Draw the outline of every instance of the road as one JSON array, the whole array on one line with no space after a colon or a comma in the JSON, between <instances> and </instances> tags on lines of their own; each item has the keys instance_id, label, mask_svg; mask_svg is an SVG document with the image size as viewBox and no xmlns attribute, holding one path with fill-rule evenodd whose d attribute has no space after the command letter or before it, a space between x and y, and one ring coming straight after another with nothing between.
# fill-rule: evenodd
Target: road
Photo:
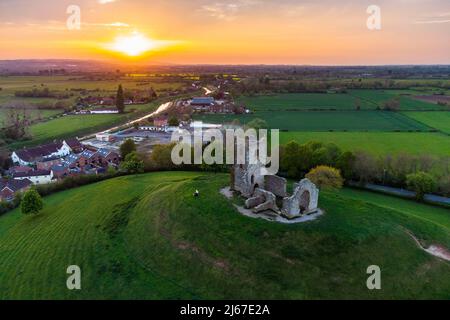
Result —
<instances>
[{"instance_id":1,"label":"road","mask_svg":"<svg viewBox=\"0 0 450 320\"><path fill-rule=\"evenodd\" d=\"M133 126L136 123L138 123L151 117L153 117L169 109L174 101L170 101L160 105L157 110L137 119L132 120L120 125L92 134L89 135L81 138L78 140L84 140L89 139L97 135L98 134L106 134L110 133ZM203 90L205 90L205 95L208 95L214 92L206 87L203 87Z\"/></svg>"}]
</instances>

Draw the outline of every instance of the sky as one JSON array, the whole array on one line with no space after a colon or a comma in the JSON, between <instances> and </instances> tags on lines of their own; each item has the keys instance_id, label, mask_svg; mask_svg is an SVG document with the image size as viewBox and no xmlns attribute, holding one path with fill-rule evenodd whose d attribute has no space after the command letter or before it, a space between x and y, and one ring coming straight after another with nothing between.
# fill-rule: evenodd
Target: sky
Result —
<instances>
[{"instance_id":1,"label":"sky","mask_svg":"<svg viewBox=\"0 0 450 320\"><path fill-rule=\"evenodd\" d=\"M0 59L48 59L53 58L111 60L126 62L185 64L288 64L311 65L371 65L394 64L450 64L450 0L227 0L48 0L0 0ZM380 8L380 29L368 28L367 21L374 22L373 11L367 11L372 4ZM79 21L73 10L70 5L79 7Z\"/></svg>"}]
</instances>

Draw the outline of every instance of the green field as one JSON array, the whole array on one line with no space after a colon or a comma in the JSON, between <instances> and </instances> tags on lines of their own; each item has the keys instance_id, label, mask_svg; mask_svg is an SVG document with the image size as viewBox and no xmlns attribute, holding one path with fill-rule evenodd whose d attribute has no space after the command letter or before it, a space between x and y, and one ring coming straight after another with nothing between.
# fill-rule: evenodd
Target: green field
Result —
<instances>
[{"instance_id":1,"label":"green field","mask_svg":"<svg viewBox=\"0 0 450 320\"><path fill-rule=\"evenodd\" d=\"M447 107L417 100L412 97L418 94L425 94L422 92L418 92L411 90L349 90L349 93L331 93L327 94L323 93L301 93L281 94L254 96L244 96L237 99L238 102L244 105L254 112L263 111L296 110L336 110L340 111L345 110L355 110L355 104L356 100L360 100L360 106L362 110L375 110L377 107L382 108L382 103L395 97L400 97L400 110L448 110Z\"/></svg>"},{"instance_id":2,"label":"green field","mask_svg":"<svg viewBox=\"0 0 450 320\"><path fill-rule=\"evenodd\" d=\"M138 109L139 113L127 113L122 115L114 114L84 115L68 115L51 120L34 124L30 128L32 139L9 144L9 149L16 149L24 146L41 144L56 139L62 139L70 137L80 136L110 128L112 126L121 124L136 117L136 114L141 114L145 112L150 112L156 109L157 104L148 104Z\"/></svg>"},{"instance_id":3,"label":"green field","mask_svg":"<svg viewBox=\"0 0 450 320\"><path fill-rule=\"evenodd\" d=\"M349 93L351 96L359 98L366 103L370 103L376 106L382 107L382 103L396 96L400 98L400 110L448 110L448 107L430 103L414 99L412 95L408 95L413 92L406 91L394 90L350 90Z\"/></svg>"},{"instance_id":4,"label":"green field","mask_svg":"<svg viewBox=\"0 0 450 320\"><path fill-rule=\"evenodd\" d=\"M280 132L280 143L283 144L293 141L304 143L311 141L317 141L327 143L334 143L345 150L354 151L360 150L369 152L375 155L398 154L398 153L421 154L448 156L450 153L450 138L446 135L438 133L394 132Z\"/></svg>"},{"instance_id":5,"label":"green field","mask_svg":"<svg viewBox=\"0 0 450 320\"><path fill-rule=\"evenodd\" d=\"M0 299L278 299L401 299L448 298L450 294L450 264L421 250L407 233L407 229L426 244L437 244L450 248L450 216L448 210L424 205L417 206L399 199L358 191L322 192L319 204L327 213L316 221L293 225L284 225L242 216L218 190L229 182L228 175L200 173L163 172L152 174L123 177L59 193L45 198L45 209L37 216L23 216L16 210L0 217ZM69 292L66 287L68 265L79 265L82 271L82 290ZM369 291L366 287L367 267L374 264L380 266L382 273L382 290ZM200 189L200 198L191 197L194 189Z\"/></svg>"},{"instance_id":6,"label":"green field","mask_svg":"<svg viewBox=\"0 0 450 320\"><path fill-rule=\"evenodd\" d=\"M355 104L356 98L348 94L332 94L310 93L294 93L292 94L283 94L251 97L245 96L239 98L238 102L244 105L253 111L268 111L291 110L302 110L319 109L328 110L332 109L341 110L355 110ZM361 109L375 109L376 105L369 101L361 100Z\"/></svg>"},{"instance_id":7,"label":"green field","mask_svg":"<svg viewBox=\"0 0 450 320\"><path fill-rule=\"evenodd\" d=\"M171 89L176 89L181 87L183 83L157 81L159 80L154 77L123 77L119 79L96 79L95 77L92 79L88 79L83 77L63 76L0 76L0 86L2 90L1 94L14 94L15 91L35 88L41 88L47 86L50 90L59 92L68 91L72 89L79 89L105 91L116 92L118 85L122 84L124 88L132 90L137 89L143 89L152 87L156 90ZM145 87L143 84L145 81Z\"/></svg>"},{"instance_id":8,"label":"green field","mask_svg":"<svg viewBox=\"0 0 450 320\"><path fill-rule=\"evenodd\" d=\"M450 112L405 112L404 114L413 119L436 129L445 133L450 134Z\"/></svg>"},{"instance_id":9,"label":"green field","mask_svg":"<svg viewBox=\"0 0 450 320\"><path fill-rule=\"evenodd\" d=\"M430 131L432 128L422 123L418 122L399 113L382 111L287 111L278 111L274 112L266 111L259 111L254 114L244 115L222 115L218 114L210 115L201 115L195 116L196 120L215 123L229 123L236 119L243 124L247 123L255 118L259 118L265 120L269 128L290 131L311 131L315 132L320 131Z\"/></svg>"},{"instance_id":10,"label":"green field","mask_svg":"<svg viewBox=\"0 0 450 320\"><path fill-rule=\"evenodd\" d=\"M55 109L48 110L46 109L41 110L35 109L31 109L33 110L29 110L29 112L31 120L46 119L57 115L62 113L64 111ZM8 110L6 109L0 109L0 127L3 127L4 122L5 118L8 114Z\"/></svg>"}]
</instances>

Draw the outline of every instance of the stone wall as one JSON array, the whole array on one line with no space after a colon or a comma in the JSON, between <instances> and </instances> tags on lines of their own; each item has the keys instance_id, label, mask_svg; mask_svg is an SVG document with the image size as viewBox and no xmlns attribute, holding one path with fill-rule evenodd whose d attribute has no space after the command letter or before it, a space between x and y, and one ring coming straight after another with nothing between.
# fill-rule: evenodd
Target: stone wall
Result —
<instances>
[{"instance_id":1,"label":"stone wall","mask_svg":"<svg viewBox=\"0 0 450 320\"><path fill-rule=\"evenodd\" d=\"M269 176L265 176L265 189L270 192L271 192L277 196L282 197L286 197L287 193L286 189L287 181L286 179L278 176L272 175L267 175Z\"/></svg>"},{"instance_id":2,"label":"stone wall","mask_svg":"<svg viewBox=\"0 0 450 320\"><path fill-rule=\"evenodd\" d=\"M295 187L293 195L289 197L285 197L283 200L283 206L282 210L283 214L289 217L294 217L309 214L317 211L318 207L318 203L319 191L317 187L308 179L303 179L298 183L294 185Z\"/></svg>"}]
</instances>

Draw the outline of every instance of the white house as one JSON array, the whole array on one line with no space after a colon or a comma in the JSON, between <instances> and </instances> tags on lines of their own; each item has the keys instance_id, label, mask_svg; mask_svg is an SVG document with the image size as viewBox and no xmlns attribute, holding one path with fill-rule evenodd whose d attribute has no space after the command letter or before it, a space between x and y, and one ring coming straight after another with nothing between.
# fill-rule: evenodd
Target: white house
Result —
<instances>
[{"instance_id":1,"label":"white house","mask_svg":"<svg viewBox=\"0 0 450 320\"><path fill-rule=\"evenodd\" d=\"M115 140L115 136L111 134L107 133L98 133L100 134L96 134L96 138L98 141L111 142Z\"/></svg>"},{"instance_id":2,"label":"white house","mask_svg":"<svg viewBox=\"0 0 450 320\"><path fill-rule=\"evenodd\" d=\"M31 181L32 183L36 185L45 184L51 183L53 178L53 171L51 170L33 170L35 171L17 173L13 175L13 179L18 180L23 180L27 179Z\"/></svg>"},{"instance_id":3,"label":"white house","mask_svg":"<svg viewBox=\"0 0 450 320\"><path fill-rule=\"evenodd\" d=\"M89 112L92 114L118 114L120 110L112 108L106 109L108 108L103 108L101 109L93 109Z\"/></svg>"},{"instance_id":4,"label":"white house","mask_svg":"<svg viewBox=\"0 0 450 320\"><path fill-rule=\"evenodd\" d=\"M60 158L66 156L72 152L71 147L66 143L60 141L32 148L17 150L12 153L11 158L14 164L18 164L24 166L32 165L39 161L44 159L55 158Z\"/></svg>"}]
</instances>

